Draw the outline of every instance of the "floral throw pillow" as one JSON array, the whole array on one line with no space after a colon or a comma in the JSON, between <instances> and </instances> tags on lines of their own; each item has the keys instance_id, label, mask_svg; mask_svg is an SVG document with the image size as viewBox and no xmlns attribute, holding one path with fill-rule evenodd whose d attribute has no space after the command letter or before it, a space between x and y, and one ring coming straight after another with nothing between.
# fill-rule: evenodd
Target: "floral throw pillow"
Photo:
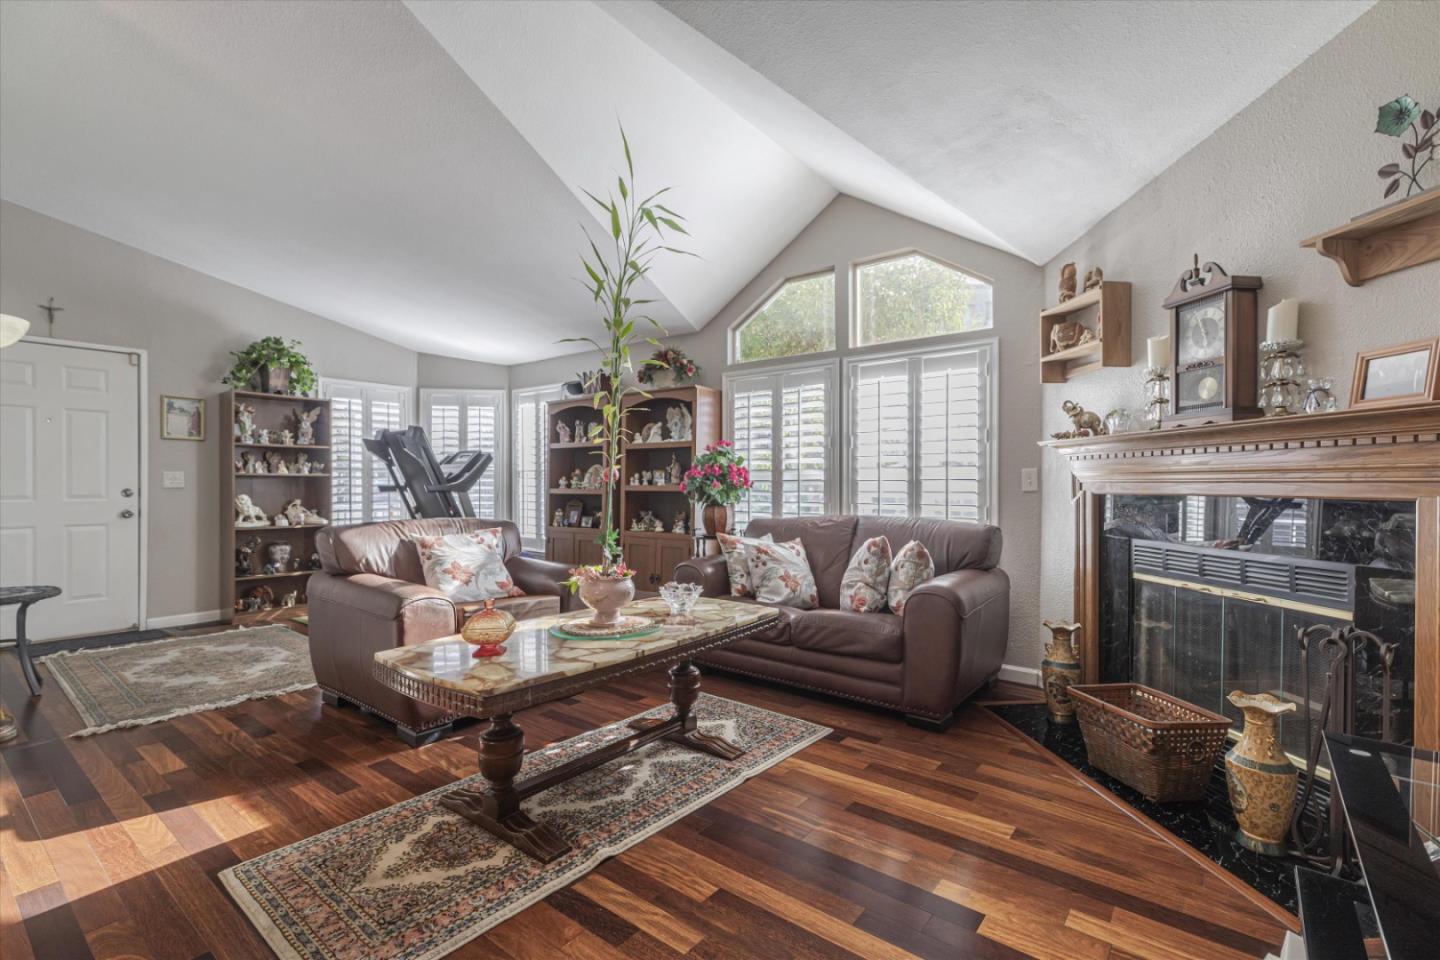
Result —
<instances>
[{"instance_id":1,"label":"floral throw pillow","mask_svg":"<svg viewBox=\"0 0 1440 960\"><path fill-rule=\"evenodd\" d=\"M767 534L760 538L749 538L718 532L717 537L722 554L725 558L730 584L730 595L737 597L755 597L746 554L747 545L773 542L773 535Z\"/></svg>"},{"instance_id":2,"label":"floral throw pillow","mask_svg":"<svg viewBox=\"0 0 1440 960\"><path fill-rule=\"evenodd\" d=\"M839 603L841 609L856 612L880 612L886 607L892 557L891 547L886 537L880 536L866 540L852 557L841 579Z\"/></svg>"},{"instance_id":3,"label":"floral throw pillow","mask_svg":"<svg viewBox=\"0 0 1440 960\"><path fill-rule=\"evenodd\" d=\"M759 602L810 610L818 605L818 593L802 542L798 539L788 542L754 542L746 551L755 598Z\"/></svg>"},{"instance_id":4,"label":"floral throw pillow","mask_svg":"<svg viewBox=\"0 0 1440 960\"><path fill-rule=\"evenodd\" d=\"M910 541L895 555L890 567L890 579L887 596L890 609L897 615L903 615L905 605L911 593L922 584L935 576L934 562L926 547L918 541Z\"/></svg>"},{"instance_id":5,"label":"floral throw pillow","mask_svg":"<svg viewBox=\"0 0 1440 960\"><path fill-rule=\"evenodd\" d=\"M503 561L503 544L501 528L488 528L460 534L437 536L412 534L411 538L418 550L427 585L439 590L455 601L473 601L523 595L524 591L515 585Z\"/></svg>"}]
</instances>

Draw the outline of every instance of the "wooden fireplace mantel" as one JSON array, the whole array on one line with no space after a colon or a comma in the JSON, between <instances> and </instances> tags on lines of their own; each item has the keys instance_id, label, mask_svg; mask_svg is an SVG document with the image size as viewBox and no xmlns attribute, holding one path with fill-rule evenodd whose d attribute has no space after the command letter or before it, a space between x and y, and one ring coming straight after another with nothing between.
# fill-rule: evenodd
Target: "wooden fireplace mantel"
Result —
<instances>
[{"instance_id":1,"label":"wooden fireplace mantel","mask_svg":"<svg viewBox=\"0 0 1440 960\"><path fill-rule=\"evenodd\" d=\"M1264 496L1416 501L1416 745L1440 750L1440 401L1395 406L1353 409L1334 413L1268 418L1087 438L1041 441L1066 459L1072 475L1076 538L1074 616L1081 623L1085 682L1098 682L1099 546L1102 531L1101 496L1109 494Z\"/></svg>"}]
</instances>

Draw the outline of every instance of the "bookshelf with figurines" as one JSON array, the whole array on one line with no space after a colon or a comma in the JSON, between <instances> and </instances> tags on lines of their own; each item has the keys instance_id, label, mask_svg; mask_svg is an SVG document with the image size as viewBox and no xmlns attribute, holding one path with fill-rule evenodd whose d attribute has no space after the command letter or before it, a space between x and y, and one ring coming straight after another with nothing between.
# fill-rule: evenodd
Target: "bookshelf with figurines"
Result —
<instances>
[{"instance_id":1,"label":"bookshelf with figurines","mask_svg":"<svg viewBox=\"0 0 1440 960\"><path fill-rule=\"evenodd\" d=\"M221 422L230 425L221 435L221 477L222 609L234 624L284 620L306 613L305 583L319 564L314 532L327 524L332 501L331 410L330 400L233 389L220 396Z\"/></svg>"},{"instance_id":2,"label":"bookshelf with figurines","mask_svg":"<svg viewBox=\"0 0 1440 960\"><path fill-rule=\"evenodd\" d=\"M551 401L547 407L547 438L548 448L545 507L546 539L546 558L556 562L571 564L594 564L602 561L598 540L605 495L600 443L590 438L600 422L600 413L594 408L591 394L577 397Z\"/></svg>"}]
</instances>

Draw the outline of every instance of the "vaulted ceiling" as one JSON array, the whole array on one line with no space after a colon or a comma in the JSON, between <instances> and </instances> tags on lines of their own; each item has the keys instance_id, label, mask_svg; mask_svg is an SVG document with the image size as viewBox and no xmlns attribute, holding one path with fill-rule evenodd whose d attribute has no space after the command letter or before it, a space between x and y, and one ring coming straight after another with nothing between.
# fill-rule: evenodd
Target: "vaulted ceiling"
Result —
<instances>
[{"instance_id":1,"label":"vaulted ceiling","mask_svg":"<svg viewBox=\"0 0 1440 960\"><path fill-rule=\"evenodd\" d=\"M695 258L662 262L652 275L657 317L675 333L702 327L840 191L1042 263L1364 12L1367 2L1213 0L1209 3L806 2L512 2L222 3L10 0L0 5L0 197L414 349L512 364L570 351L559 339L593 330L595 310L578 282L582 230L600 227L581 190L606 190L622 163L616 124L624 122L644 186L675 185L673 205L691 219Z\"/></svg>"}]
</instances>

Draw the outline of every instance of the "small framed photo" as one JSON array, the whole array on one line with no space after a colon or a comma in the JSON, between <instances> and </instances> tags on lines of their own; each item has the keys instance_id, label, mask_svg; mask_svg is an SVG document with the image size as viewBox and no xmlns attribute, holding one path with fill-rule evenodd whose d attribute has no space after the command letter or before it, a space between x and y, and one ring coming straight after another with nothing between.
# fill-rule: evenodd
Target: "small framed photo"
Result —
<instances>
[{"instance_id":1,"label":"small framed photo","mask_svg":"<svg viewBox=\"0 0 1440 960\"><path fill-rule=\"evenodd\" d=\"M1350 407L1394 405L1429 400L1440 400L1440 337L1358 353L1351 392Z\"/></svg>"},{"instance_id":2,"label":"small framed photo","mask_svg":"<svg viewBox=\"0 0 1440 960\"><path fill-rule=\"evenodd\" d=\"M206 437L206 400L201 398L161 395L161 422L160 426L162 439L198 441L204 441Z\"/></svg>"},{"instance_id":3,"label":"small framed photo","mask_svg":"<svg viewBox=\"0 0 1440 960\"><path fill-rule=\"evenodd\" d=\"M592 515L584 515L580 521L580 526L584 528L593 528L595 517Z\"/></svg>"},{"instance_id":4,"label":"small framed photo","mask_svg":"<svg viewBox=\"0 0 1440 960\"><path fill-rule=\"evenodd\" d=\"M576 499L572 499L566 503L565 526L576 527L581 525L584 507L582 501Z\"/></svg>"}]
</instances>

